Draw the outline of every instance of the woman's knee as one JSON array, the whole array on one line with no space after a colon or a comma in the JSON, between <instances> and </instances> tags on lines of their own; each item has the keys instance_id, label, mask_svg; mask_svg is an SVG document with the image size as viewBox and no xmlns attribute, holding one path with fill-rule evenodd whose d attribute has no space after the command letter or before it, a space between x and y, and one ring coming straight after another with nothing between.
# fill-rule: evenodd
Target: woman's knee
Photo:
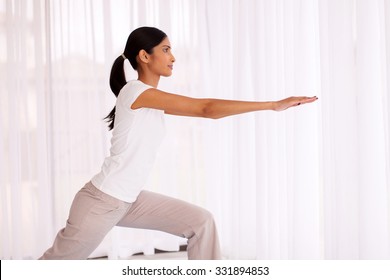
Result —
<instances>
[{"instance_id":1,"label":"woman's knee","mask_svg":"<svg viewBox=\"0 0 390 280\"><path fill-rule=\"evenodd\" d=\"M212 213L209 211L201 207L197 214L197 219L198 223L202 225L203 227L207 227L211 226L214 227L215 223L214 217Z\"/></svg>"}]
</instances>

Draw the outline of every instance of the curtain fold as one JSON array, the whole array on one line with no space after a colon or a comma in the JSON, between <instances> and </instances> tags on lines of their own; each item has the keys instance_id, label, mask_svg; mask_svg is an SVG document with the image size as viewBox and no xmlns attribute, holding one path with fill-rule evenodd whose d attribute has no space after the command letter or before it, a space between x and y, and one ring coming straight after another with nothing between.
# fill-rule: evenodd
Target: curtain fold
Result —
<instances>
[{"instance_id":1,"label":"curtain fold","mask_svg":"<svg viewBox=\"0 0 390 280\"><path fill-rule=\"evenodd\" d=\"M387 0L297 0L291 1L241 0L126 0L114 1L36 0L3 0L0 4L0 188L1 192L0 221L1 259L26 259L39 257L52 242L58 230L64 226L74 194L98 171L109 149L110 134L102 120L113 107L115 99L108 86L109 71L115 58L121 54L130 31L142 25L155 26L165 31L170 38L176 59L173 77L160 80L160 89L190 96L247 100L277 100L293 95L319 96L317 103L289 109L284 112L260 112L213 120L167 116L167 133L148 184L147 189L186 200L206 208L214 214L218 227L224 257L228 259L390 259L390 100L389 96L390 28L390 6ZM135 253L153 254L155 248L162 250L178 250L185 240L162 233L135 229L114 228L91 257L125 258ZM127 79L135 79L137 74L125 65Z\"/></svg>"},{"instance_id":2,"label":"curtain fold","mask_svg":"<svg viewBox=\"0 0 390 280\"><path fill-rule=\"evenodd\" d=\"M386 130L389 126L388 114L384 112L388 109L385 96L388 92L386 78L387 66L382 62L386 61L385 40L384 2L380 1L372 3L365 1L358 1L356 14L357 28L356 42L357 96L357 106L358 116L357 120L358 132L359 158L358 175L359 183L359 210L360 254L366 258L385 258L389 253L389 221L388 210L389 206L388 193L388 158L386 153L387 147L390 143L386 137ZM381 217L380 213L387 213Z\"/></svg>"}]
</instances>

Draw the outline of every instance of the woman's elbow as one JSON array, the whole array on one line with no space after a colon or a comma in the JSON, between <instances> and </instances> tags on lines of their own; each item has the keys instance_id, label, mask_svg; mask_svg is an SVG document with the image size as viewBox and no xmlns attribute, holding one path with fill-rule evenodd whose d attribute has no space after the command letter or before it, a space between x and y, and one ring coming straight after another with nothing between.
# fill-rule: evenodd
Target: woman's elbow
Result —
<instances>
[{"instance_id":1,"label":"woman's elbow","mask_svg":"<svg viewBox=\"0 0 390 280\"><path fill-rule=\"evenodd\" d=\"M215 109L215 107L213 103L213 101L206 101L202 106L200 113L200 117L212 119L217 119L221 118L221 117Z\"/></svg>"}]
</instances>

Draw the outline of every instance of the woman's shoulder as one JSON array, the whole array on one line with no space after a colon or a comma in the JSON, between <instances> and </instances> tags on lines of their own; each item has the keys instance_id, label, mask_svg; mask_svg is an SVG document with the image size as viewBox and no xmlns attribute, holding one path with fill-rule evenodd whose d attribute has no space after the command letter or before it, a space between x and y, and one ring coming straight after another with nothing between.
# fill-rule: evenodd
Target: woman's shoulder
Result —
<instances>
[{"instance_id":1,"label":"woman's shoulder","mask_svg":"<svg viewBox=\"0 0 390 280\"><path fill-rule=\"evenodd\" d=\"M118 96L117 101L121 103L125 103L127 107L128 105L133 103L138 96L146 90L152 87L150 86L145 84L141 81L137 80L131 80L126 83L126 84L121 90Z\"/></svg>"},{"instance_id":2,"label":"woman's shoulder","mask_svg":"<svg viewBox=\"0 0 390 280\"><path fill-rule=\"evenodd\" d=\"M143 91L147 89L151 88L151 86L147 85L141 81L139 80L131 80L126 83L126 85L122 88L121 92L123 91L125 92L136 93L139 91Z\"/></svg>"}]
</instances>

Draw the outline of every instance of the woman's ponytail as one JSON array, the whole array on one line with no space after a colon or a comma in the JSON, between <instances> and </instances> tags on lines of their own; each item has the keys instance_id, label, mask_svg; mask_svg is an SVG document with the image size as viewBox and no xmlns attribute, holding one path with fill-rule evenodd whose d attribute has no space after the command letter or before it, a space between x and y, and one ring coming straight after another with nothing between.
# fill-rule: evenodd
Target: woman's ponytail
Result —
<instances>
[{"instance_id":1,"label":"woman's ponytail","mask_svg":"<svg viewBox=\"0 0 390 280\"><path fill-rule=\"evenodd\" d=\"M108 126L109 130L112 130L114 126L114 122L115 118L116 107L114 106L110 113L103 119L110 124Z\"/></svg>"},{"instance_id":2,"label":"woman's ponytail","mask_svg":"<svg viewBox=\"0 0 390 280\"><path fill-rule=\"evenodd\" d=\"M111 70L110 77L110 82L109 80L111 90L115 94L116 98L119 94L119 93L122 88L126 83L126 81L124 69L124 64L125 56L121 54L114 62Z\"/></svg>"},{"instance_id":3,"label":"woman's ponytail","mask_svg":"<svg viewBox=\"0 0 390 280\"><path fill-rule=\"evenodd\" d=\"M125 84L126 84L126 80L124 70L124 64L125 56L121 54L114 62L111 70L110 77L110 87L112 91L116 97L118 96L120 91ZM109 126L109 130L112 130L114 126L115 114L116 109L115 106L114 107L111 111L104 119L105 120L109 123L108 128Z\"/></svg>"}]
</instances>

